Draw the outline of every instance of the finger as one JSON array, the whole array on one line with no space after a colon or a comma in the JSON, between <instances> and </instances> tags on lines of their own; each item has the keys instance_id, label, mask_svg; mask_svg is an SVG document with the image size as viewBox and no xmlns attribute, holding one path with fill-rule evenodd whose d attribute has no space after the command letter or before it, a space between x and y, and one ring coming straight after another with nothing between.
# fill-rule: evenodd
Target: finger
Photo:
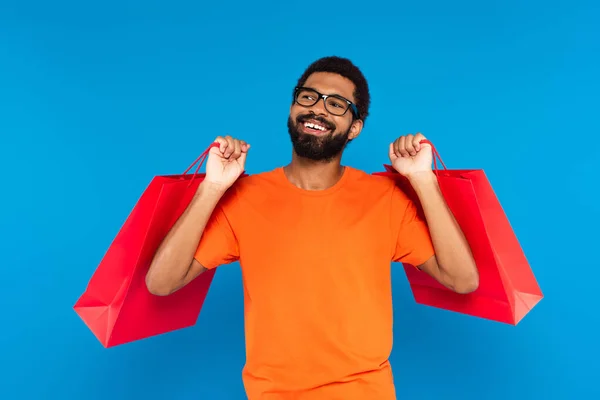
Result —
<instances>
[{"instance_id":1,"label":"finger","mask_svg":"<svg viewBox=\"0 0 600 400\"><path fill-rule=\"evenodd\" d=\"M225 158L229 159L234 151L235 151L235 146L234 139L230 136L229 135L225 137L225 138L227 142L227 147L223 154Z\"/></svg>"},{"instance_id":2,"label":"finger","mask_svg":"<svg viewBox=\"0 0 600 400\"><path fill-rule=\"evenodd\" d=\"M400 146L401 138L399 138L394 141L394 153L396 157L400 157L402 156L400 152Z\"/></svg>"},{"instance_id":3,"label":"finger","mask_svg":"<svg viewBox=\"0 0 600 400\"><path fill-rule=\"evenodd\" d=\"M416 151L420 151L420 150L422 147L421 141L426 140L425 136L421 133L417 133L414 138L413 141L413 146L415 147Z\"/></svg>"},{"instance_id":4,"label":"finger","mask_svg":"<svg viewBox=\"0 0 600 400\"><path fill-rule=\"evenodd\" d=\"M231 157L234 159L238 159L240 157L241 153L241 144L239 140L234 140L234 150Z\"/></svg>"},{"instance_id":5,"label":"finger","mask_svg":"<svg viewBox=\"0 0 600 400\"><path fill-rule=\"evenodd\" d=\"M247 152L250 146L248 143L242 140L240 142L240 148L242 153Z\"/></svg>"},{"instance_id":6,"label":"finger","mask_svg":"<svg viewBox=\"0 0 600 400\"><path fill-rule=\"evenodd\" d=\"M392 141L389 146L389 150L388 155L390 159L392 162L396 159L398 158L398 157L395 152L394 144Z\"/></svg>"},{"instance_id":7,"label":"finger","mask_svg":"<svg viewBox=\"0 0 600 400\"><path fill-rule=\"evenodd\" d=\"M219 151L222 155L224 153L227 148L228 144L227 140L223 137L221 136L217 136L214 141L215 142L219 144Z\"/></svg>"},{"instance_id":8,"label":"finger","mask_svg":"<svg viewBox=\"0 0 600 400\"><path fill-rule=\"evenodd\" d=\"M415 156L416 154L416 150L413 143L414 137L413 135L409 134L410 135L406 135L405 142L405 146L406 150L410 156Z\"/></svg>"},{"instance_id":9,"label":"finger","mask_svg":"<svg viewBox=\"0 0 600 400\"><path fill-rule=\"evenodd\" d=\"M407 137L403 136L398 139L398 147L397 152L400 156L405 157L409 157L409 154L406 149L406 138Z\"/></svg>"}]
</instances>

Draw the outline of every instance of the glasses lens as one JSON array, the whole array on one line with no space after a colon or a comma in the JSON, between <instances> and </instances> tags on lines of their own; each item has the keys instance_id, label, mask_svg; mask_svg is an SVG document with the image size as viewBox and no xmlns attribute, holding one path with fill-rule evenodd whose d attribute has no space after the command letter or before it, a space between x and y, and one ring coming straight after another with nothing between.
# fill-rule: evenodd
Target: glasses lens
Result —
<instances>
[{"instance_id":1,"label":"glasses lens","mask_svg":"<svg viewBox=\"0 0 600 400\"><path fill-rule=\"evenodd\" d=\"M326 107L329 112L334 115L342 115L345 113L349 106L349 104L345 101L338 98L332 97L328 97L326 101Z\"/></svg>"},{"instance_id":2,"label":"glasses lens","mask_svg":"<svg viewBox=\"0 0 600 400\"><path fill-rule=\"evenodd\" d=\"M312 90L308 89L300 89L297 93L296 97L296 101L301 105L306 106L311 106L315 104L319 100L319 96L318 93Z\"/></svg>"},{"instance_id":3,"label":"glasses lens","mask_svg":"<svg viewBox=\"0 0 600 400\"><path fill-rule=\"evenodd\" d=\"M325 106L329 113L339 116L344 115L347 110L349 106L348 102L342 99L335 97L327 97L325 102ZM315 91L311 89L299 89L296 95L296 102L303 106L310 107L316 104L320 99L320 95Z\"/></svg>"}]
</instances>

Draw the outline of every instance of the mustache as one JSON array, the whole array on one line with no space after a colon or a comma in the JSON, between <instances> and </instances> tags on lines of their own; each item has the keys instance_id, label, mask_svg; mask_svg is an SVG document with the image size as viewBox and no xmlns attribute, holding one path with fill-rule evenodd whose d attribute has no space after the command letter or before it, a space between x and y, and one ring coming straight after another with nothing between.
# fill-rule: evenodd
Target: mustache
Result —
<instances>
[{"instance_id":1,"label":"mustache","mask_svg":"<svg viewBox=\"0 0 600 400\"><path fill-rule=\"evenodd\" d=\"M328 129L332 131L334 131L336 127L333 123L322 117L314 115L315 114L302 114L297 117L296 120L298 123L302 123L306 122L310 120L316 121L320 123Z\"/></svg>"}]
</instances>

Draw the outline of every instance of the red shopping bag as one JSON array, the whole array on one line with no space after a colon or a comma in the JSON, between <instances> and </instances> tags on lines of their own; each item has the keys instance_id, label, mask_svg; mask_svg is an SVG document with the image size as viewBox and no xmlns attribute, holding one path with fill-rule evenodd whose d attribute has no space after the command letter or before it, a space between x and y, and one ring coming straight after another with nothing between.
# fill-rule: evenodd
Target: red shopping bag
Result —
<instances>
[{"instance_id":1,"label":"red shopping bag","mask_svg":"<svg viewBox=\"0 0 600 400\"><path fill-rule=\"evenodd\" d=\"M505 323L515 325L542 299L543 295L524 253L494 191L483 170L448 170L434 147L434 169L442 193L455 218L463 231L472 250L480 276L479 288L474 292L464 295L453 292L440 284L428 275L409 265L403 265L416 302L422 304ZM423 211L415 192L407 179L395 172L392 166L384 165L386 172L377 172L373 174L393 178L397 184L416 204L422 216ZM437 157L443 167L440 171L437 166ZM431 142L423 141L433 146Z\"/></svg>"},{"instance_id":2,"label":"red shopping bag","mask_svg":"<svg viewBox=\"0 0 600 400\"><path fill-rule=\"evenodd\" d=\"M198 172L213 144L181 175L160 176L154 177L138 201L110 246L90 280L85 291L73 308L104 347L110 347L191 326L196 323L216 270L208 270L184 287L169 296L155 296L148 291L145 282L145 276L155 253L163 239L188 205L205 175ZM187 174L196 163L199 163L194 174Z\"/></svg>"}]
</instances>

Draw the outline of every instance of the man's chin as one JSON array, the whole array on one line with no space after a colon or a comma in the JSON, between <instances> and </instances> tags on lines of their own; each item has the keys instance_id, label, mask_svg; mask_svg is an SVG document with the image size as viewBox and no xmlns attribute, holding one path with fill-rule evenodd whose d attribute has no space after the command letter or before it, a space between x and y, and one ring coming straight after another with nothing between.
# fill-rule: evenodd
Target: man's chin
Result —
<instances>
[{"instance_id":1,"label":"man's chin","mask_svg":"<svg viewBox=\"0 0 600 400\"><path fill-rule=\"evenodd\" d=\"M307 140L301 136L293 143L294 151L299 157L318 162L328 162L338 156L343 149L341 148L336 150L332 149L326 149L322 141L318 140L320 138L311 137L312 140Z\"/></svg>"},{"instance_id":2,"label":"man's chin","mask_svg":"<svg viewBox=\"0 0 600 400\"><path fill-rule=\"evenodd\" d=\"M313 161L324 162L328 162L339 156L345 147L348 134L336 137L329 130L329 133L320 135L305 131L303 126L293 124L291 119L288 119L288 130L291 138L295 153L300 157Z\"/></svg>"}]
</instances>

